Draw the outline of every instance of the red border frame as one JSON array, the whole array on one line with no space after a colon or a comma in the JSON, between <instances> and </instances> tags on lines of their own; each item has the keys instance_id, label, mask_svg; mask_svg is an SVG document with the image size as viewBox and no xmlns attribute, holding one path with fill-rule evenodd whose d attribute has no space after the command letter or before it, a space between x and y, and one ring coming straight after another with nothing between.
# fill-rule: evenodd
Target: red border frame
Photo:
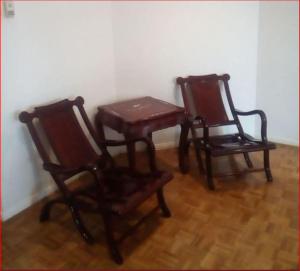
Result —
<instances>
[{"instance_id":1,"label":"red border frame","mask_svg":"<svg viewBox=\"0 0 300 271\"><path fill-rule=\"evenodd\" d=\"M3 153L2 152L2 21L4 16L3 13L3 2L6 0L0 0L0 20L1 18L0 27L0 53L1 57L0 76L0 83L1 81L0 90L0 154L1 152L0 161L0 223L0 270L3 270L3 259L2 240L3 242L2 233L2 171L3 173L2 162L3 162L2 157ZM186 2L213 2L217 1L224 2L230 1L239 2L298 2L298 27L299 23L300 5L299 0L189 0ZM108 0L13 0L16 2L78 2L82 1L87 2L104 2ZM147 0L149 1L141 0L112 0L112 2L175 2L184 2L184 0ZM298 232L300 236L300 202L299 198L300 192L300 180L298 174ZM298 238L298 266L300 269L300 241ZM298 143L300 143L299 135L300 133L300 127L298 127ZM299 49L298 47L298 67L300 62ZM300 82L299 80L300 72L298 69L298 87ZM298 101L300 102L299 88L298 90ZM299 39L300 30L298 36L298 44L299 46L300 37ZM298 146L298 157L300 157L300 152ZM298 117L300 117L300 112L298 107ZM22 269L22 271L32 270L30 269ZM298 164L300 167L300 161L298 158ZM52 269L43 269L46 271ZM6 269L9 270L15 270L13 269ZM84 269L78 269L79 271ZM63 270L68 270L67 268ZM117 270L122 270L121 268Z\"/></svg>"}]
</instances>

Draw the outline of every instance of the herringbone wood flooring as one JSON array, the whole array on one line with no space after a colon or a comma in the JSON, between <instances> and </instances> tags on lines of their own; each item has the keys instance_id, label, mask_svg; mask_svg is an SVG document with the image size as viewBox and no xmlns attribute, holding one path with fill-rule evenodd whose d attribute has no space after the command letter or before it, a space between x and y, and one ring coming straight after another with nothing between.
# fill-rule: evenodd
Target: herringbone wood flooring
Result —
<instances>
[{"instance_id":1,"label":"herringbone wood flooring","mask_svg":"<svg viewBox=\"0 0 300 271\"><path fill-rule=\"evenodd\" d=\"M173 216L168 219L160 217L159 213L154 215L120 246L126 262L121 266L116 265L109 257L102 232L102 222L100 216L93 214L84 215L86 223L96 239L97 244L90 246L83 241L73 226L68 210L63 206L54 207L50 222L39 223L38 219L41 203L36 204L3 224L3 268L45 268L68 269L73 268L98 269L102 268L143 269L298 269L298 148L279 145L277 150L271 152L271 166L274 179L273 183L267 183L263 172L216 178L217 190L213 192L206 189L203 176L198 173L195 160L191 153L191 172L183 176L178 169L176 149L157 151L157 157L160 167L174 172L175 178L165 188L166 199ZM219 172L245 168L243 157L238 155L233 158L225 157L214 159L214 168ZM127 224L155 205L155 198L152 198L132 215L128 220ZM254 165L261 167L263 153L251 154ZM127 225L118 225L123 230ZM144 163L142 157L140 163L141 168ZM124 155L119 160L124 162Z\"/></svg>"}]
</instances>

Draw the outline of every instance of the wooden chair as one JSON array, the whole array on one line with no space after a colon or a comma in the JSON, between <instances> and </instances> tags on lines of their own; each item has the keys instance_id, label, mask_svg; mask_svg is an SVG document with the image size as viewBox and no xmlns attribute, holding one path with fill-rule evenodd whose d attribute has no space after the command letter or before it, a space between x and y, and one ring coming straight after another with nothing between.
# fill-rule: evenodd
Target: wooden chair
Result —
<instances>
[{"instance_id":1,"label":"wooden chair","mask_svg":"<svg viewBox=\"0 0 300 271\"><path fill-rule=\"evenodd\" d=\"M122 235L117 241L114 234L112 221L113 217L122 217L134 209L153 194L157 193L158 205L155 210L160 207L164 216L169 217L170 213L164 199L162 187L172 179L172 174L165 172L152 170L149 174L144 174L130 170L126 168L117 167L107 150L107 146L119 146L130 143L128 140L120 141L106 140L95 132L83 107L84 99L78 96L74 101L65 100L52 104L35 108L34 113L22 112L19 116L20 121L26 124L43 162L44 169L50 173L57 185L62 196L46 203L42 209L39 221L45 221L49 219L51 207L57 203L65 203L68 207L75 225L82 237L87 243L93 243L94 239L86 228L80 216L80 211L85 210L97 212L102 216L103 220L107 243L111 254L116 263L121 264L123 260L118 248L118 243L128 236L131 230ZM73 192L67 185L65 181L76 174L87 171L92 175L93 183ZM59 163L55 163L50 159L49 152L43 144L34 119L37 119ZM103 154L98 155L80 124L73 107L77 107L89 134ZM154 155L152 146L144 139L135 139L130 142L143 141L147 144L150 162L154 164ZM134 227L141 223L145 217L134 226Z\"/></svg>"},{"instance_id":2,"label":"wooden chair","mask_svg":"<svg viewBox=\"0 0 300 271\"><path fill-rule=\"evenodd\" d=\"M274 143L268 142L267 137L267 121L265 113L261 110L255 110L247 112L243 112L235 108L231 96L228 82L231 77L227 74L220 76L213 74L210 75L196 76L190 76L186 78L178 77L176 82L180 85L186 112L188 116L188 121L192 134L192 140L186 140L187 148L191 141L194 143L198 163L200 170L203 170L200 151L203 150L205 153L206 170L207 180L209 188L213 190L215 188L212 177L211 157L243 153L246 163L249 168L254 168L248 153L250 152L263 151L264 155L264 169L268 181L272 181L272 177L269 159L269 150L276 148ZM239 116L246 116L258 114L261 120L261 140L258 140L245 133L239 120ZM211 136L208 128L224 126L226 125L236 125L238 133L232 134ZM223 101L220 86L224 85L227 100L233 119L228 118ZM203 136L198 137L196 131L199 128L203 129Z\"/></svg>"}]
</instances>

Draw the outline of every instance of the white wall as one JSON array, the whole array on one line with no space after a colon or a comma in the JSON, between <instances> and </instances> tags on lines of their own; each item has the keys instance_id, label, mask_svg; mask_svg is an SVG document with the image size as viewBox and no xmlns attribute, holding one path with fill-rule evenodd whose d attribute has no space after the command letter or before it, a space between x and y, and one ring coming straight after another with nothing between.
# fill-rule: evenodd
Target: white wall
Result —
<instances>
[{"instance_id":1,"label":"white wall","mask_svg":"<svg viewBox=\"0 0 300 271\"><path fill-rule=\"evenodd\" d=\"M176 76L196 75L214 73L222 74L229 73L232 78L230 82L233 97L237 108L250 109L255 108L256 94L256 75L258 11L258 3L240 2L189 2L185 1L179 2L165 2L161 1L155 2L113 2L113 24L116 64L116 84L118 99L149 95L182 105L180 90L174 86ZM155 143L170 142L170 137L174 137L174 129L170 129L154 134ZM250 133L254 133L254 120L248 119L246 125L247 129Z\"/></svg>"},{"instance_id":2,"label":"white wall","mask_svg":"<svg viewBox=\"0 0 300 271\"><path fill-rule=\"evenodd\" d=\"M2 108L3 130L3 163L2 188L3 218L6 219L29 205L53 188L49 175L42 170L40 160L33 146L28 132L25 126L18 121L18 115L21 110L27 110L34 105L39 105L64 98L81 95L85 98L86 108L90 115L94 113L97 105L115 100L113 44L111 18L111 8L110 3L84 2L27 2L15 1L15 18L3 18L3 34L2 38L3 46L2 56L3 78L2 86L3 100Z\"/></svg>"},{"instance_id":3,"label":"white wall","mask_svg":"<svg viewBox=\"0 0 300 271\"><path fill-rule=\"evenodd\" d=\"M277 2L269 2L265 1L260 4L259 29L259 36L257 82L257 107L262 109L267 113L269 138L277 142L298 145L298 129L299 117L298 110L299 106L298 91L298 75L299 71L298 60L299 59L298 52L299 47L298 36L299 31L298 24L298 3L289 1ZM259 123L257 126L257 133L259 133Z\"/></svg>"},{"instance_id":4,"label":"white wall","mask_svg":"<svg viewBox=\"0 0 300 271\"><path fill-rule=\"evenodd\" d=\"M3 80L2 84L3 102L2 114L3 124L3 165L2 186L3 218L6 219L25 208L44 195L53 188L51 178L41 169L41 162L34 148L27 130L18 120L18 113L31 107L67 97L84 96L88 113L92 117L97 105L132 97L149 95L178 104L182 104L180 91L175 85L175 77L194 74L229 73L231 77L230 84L236 107L245 110L256 108L256 103L267 112L270 126L270 135L277 135L278 130L274 124L279 116L277 111L281 106L274 97L273 90L279 95L286 84L284 97L280 96L278 100L285 101L286 107L294 109L294 114L284 112L294 126L297 119L298 102L295 79L299 67L290 65L296 57L294 50L298 48L295 30L296 13L289 5L282 5L282 14L276 3L269 9L268 4L253 2L129 2L27 2L15 1L16 16L12 18L3 18L2 54ZM169 129L153 135L155 142L162 145L176 142L179 130ZM250 119L245 123L248 133L255 133L255 121ZM294 139L295 131L277 136ZM270 67L278 75L274 77L267 71ZM274 67L277 62L271 58L278 59L282 69ZM274 28L281 36L278 42ZM282 130L287 130L291 127L286 127L281 124ZM271 98L275 104L265 102ZM272 78L280 78L274 84ZM275 21L276 16L283 19ZM267 42L272 38L273 42Z\"/></svg>"}]
</instances>

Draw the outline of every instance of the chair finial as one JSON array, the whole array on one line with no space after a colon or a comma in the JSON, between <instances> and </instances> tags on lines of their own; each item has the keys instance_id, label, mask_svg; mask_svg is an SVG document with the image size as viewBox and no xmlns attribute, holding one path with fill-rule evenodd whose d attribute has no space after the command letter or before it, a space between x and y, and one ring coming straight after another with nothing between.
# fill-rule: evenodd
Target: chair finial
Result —
<instances>
[{"instance_id":1,"label":"chair finial","mask_svg":"<svg viewBox=\"0 0 300 271\"><path fill-rule=\"evenodd\" d=\"M176 80L177 84L182 84L184 81L185 80L181 77L178 77Z\"/></svg>"},{"instance_id":2,"label":"chair finial","mask_svg":"<svg viewBox=\"0 0 300 271\"><path fill-rule=\"evenodd\" d=\"M19 119L22 123L26 123L30 121L31 120L31 116L30 113L29 113L25 111L21 112L19 115Z\"/></svg>"},{"instance_id":3,"label":"chair finial","mask_svg":"<svg viewBox=\"0 0 300 271\"><path fill-rule=\"evenodd\" d=\"M74 103L78 105L83 105L84 103L84 98L81 96L79 96L75 98Z\"/></svg>"}]
</instances>

